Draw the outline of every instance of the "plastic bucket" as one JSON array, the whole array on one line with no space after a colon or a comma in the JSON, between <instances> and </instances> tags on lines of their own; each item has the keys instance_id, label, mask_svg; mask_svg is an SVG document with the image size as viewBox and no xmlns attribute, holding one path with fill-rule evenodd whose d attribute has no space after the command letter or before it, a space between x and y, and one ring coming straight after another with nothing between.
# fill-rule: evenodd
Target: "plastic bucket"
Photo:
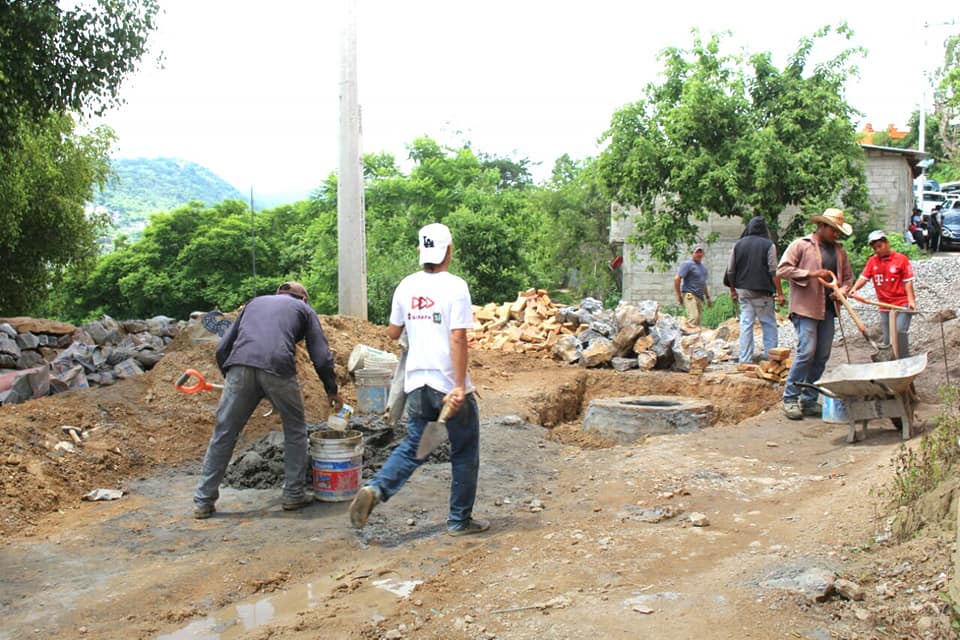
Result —
<instances>
[{"instance_id":1,"label":"plastic bucket","mask_svg":"<svg viewBox=\"0 0 960 640\"><path fill-rule=\"evenodd\" d=\"M356 430L336 431L325 430L313 433L310 437L310 446L309 450L313 475L312 480L315 496L319 501L336 502L352 500L360 486L362 467L363 449L361 432Z\"/></svg>"},{"instance_id":2,"label":"plastic bucket","mask_svg":"<svg viewBox=\"0 0 960 640\"><path fill-rule=\"evenodd\" d=\"M846 406L842 400L823 395L822 418L823 422L841 424L848 424L849 420Z\"/></svg>"},{"instance_id":3,"label":"plastic bucket","mask_svg":"<svg viewBox=\"0 0 960 640\"><path fill-rule=\"evenodd\" d=\"M351 373L366 369L391 369L396 366L398 359L394 354L387 352L363 344L359 344L354 347L348 359L348 371Z\"/></svg>"},{"instance_id":4,"label":"plastic bucket","mask_svg":"<svg viewBox=\"0 0 960 640\"><path fill-rule=\"evenodd\" d=\"M390 388L393 376L393 369L363 369L355 372L355 378L357 390L357 412L363 414L380 414L386 411Z\"/></svg>"}]
</instances>

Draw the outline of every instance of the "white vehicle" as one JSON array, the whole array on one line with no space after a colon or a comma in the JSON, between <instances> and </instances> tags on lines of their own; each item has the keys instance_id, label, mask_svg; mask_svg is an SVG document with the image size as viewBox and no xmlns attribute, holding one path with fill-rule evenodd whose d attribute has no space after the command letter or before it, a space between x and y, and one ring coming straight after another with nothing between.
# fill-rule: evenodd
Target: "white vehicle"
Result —
<instances>
[{"instance_id":1,"label":"white vehicle","mask_svg":"<svg viewBox=\"0 0 960 640\"><path fill-rule=\"evenodd\" d=\"M928 215L933 211L934 207L945 205L947 198L946 194L941 191L928 191L924 190L922 197L922 203L919 204L918 208L920 208L923 214Z\"/></svg>"},{"instance_id":2,"label":"white vehicle","mask_svg":"<svg viewBox=\"0 0 960 640\"><path fill-rule=\"evenodd\" d=\"M941 190L946 196L948 200L953 200L960 199L960 181L950 181L952 182L947 182L941 185Z\"/></svg>"}]
</instances>

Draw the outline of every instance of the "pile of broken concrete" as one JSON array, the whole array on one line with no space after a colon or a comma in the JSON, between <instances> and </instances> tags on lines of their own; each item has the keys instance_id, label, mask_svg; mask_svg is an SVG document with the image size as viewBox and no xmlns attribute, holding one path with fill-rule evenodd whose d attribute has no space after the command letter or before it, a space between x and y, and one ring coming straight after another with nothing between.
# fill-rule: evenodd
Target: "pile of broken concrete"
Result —
<instances>
[{"instance_id":1,"label":"pile of broken concrete","mask_svg":"<svg viewBox=\"0 0 960 640\"><path fill-rule=\"evenodd\" d=\"M683 317L674 317L661 311L660 306L656 301L648 300L637 304L622 302L614 309L604 309L601 301L587 297L576 307L561 308L557 313L557 319L563 323L573 323L576 327L576 334L561 337L553 347L552 354L557 358L569 363L591 368L609 366L621 371L638 368L642 370L667 369L684 372L701 373L711 363L730 360L736 349L736 342L739 336L737 321L733 318L714 330L704 329L691 324Z\"/></svg>"},{"instance_id":2,"label":"pile of broken concrete","mask_svg":"<svg viewBox=\"0 0 960 640\"><path fill-rule=\"evenodd\" d=\"M24 317L0 318L0 404L12 404L66 390L113 384L117 380L139 375L150 369L162 358L164 349L182 328L183 323L162 315L146 320L130 320L119 322L105 315L100 320L77 327L68 323Z\"/></svg>"}]
</instances>

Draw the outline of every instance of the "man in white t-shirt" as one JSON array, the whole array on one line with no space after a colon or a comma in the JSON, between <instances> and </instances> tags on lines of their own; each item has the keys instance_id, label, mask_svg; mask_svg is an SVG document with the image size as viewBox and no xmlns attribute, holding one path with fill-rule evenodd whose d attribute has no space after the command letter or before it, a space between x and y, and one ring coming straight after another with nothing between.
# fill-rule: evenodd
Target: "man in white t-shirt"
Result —
<instances>
[{"instance_id":1,"label":"man in white t-shirt","mask_svg":"<svg viewBox=\"0 0 960 640\"><path fill-rule=\"evenodd\" d=\"M392 453L375 477L359 491L350 507L351 524L357 529L364 527L375 504L391 499L425 460L415 456L426 423L437 420L445 402L450 403L453 413L446 422L451 446L452 479L449 514L447 524L449 534L457 536L482 532L489 528L489 522L472 519L472 512L476 496L479 465L479 411L467 369L467 330L473 326L471 299L466 281L448 272L452 254L452 238L449 230L444 224L434 223L419 230L419 260L423 270L405 277L394 293L387 336L396 341L406 329L409 345L406 360L404 389L407 394L407 437Z\"/></svg>"}]
</instances>

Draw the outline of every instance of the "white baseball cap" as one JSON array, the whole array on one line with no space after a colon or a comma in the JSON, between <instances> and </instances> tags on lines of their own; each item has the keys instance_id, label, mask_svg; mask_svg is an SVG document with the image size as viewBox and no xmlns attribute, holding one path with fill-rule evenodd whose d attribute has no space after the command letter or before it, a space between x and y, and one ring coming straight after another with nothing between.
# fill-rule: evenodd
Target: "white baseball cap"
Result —
<instances>
[{"instance_id":1,"label":"white baseball cap","mask_svg":"<svg viewBox=\"0 0 960 640\"><path fill-rule=\"evenodd\" d=\"M419 264L439 264L443 262L446 255L447 248L452 242L452 237L449 229L446 225L439 223L432 223L420 229L418 234L419 256Z\"/></svg>"},{"instance_id":2,"label":"white baseball cap","mask_svg":"<svg viewBox=\"0 0 960 640\"><path fill-rule=\"evenodd\" d=\"M887 236L883 230L873 230L868 236L868 243L870 246L874 242L880 240L887 240Z\"/></svg>"}]
</instances>

